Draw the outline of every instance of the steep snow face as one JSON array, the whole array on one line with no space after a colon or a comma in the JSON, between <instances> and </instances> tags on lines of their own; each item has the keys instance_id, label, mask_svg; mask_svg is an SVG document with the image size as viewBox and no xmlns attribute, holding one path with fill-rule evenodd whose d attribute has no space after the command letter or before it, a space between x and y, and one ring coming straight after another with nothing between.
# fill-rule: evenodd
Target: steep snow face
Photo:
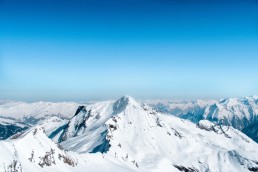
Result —
<instances>
[{"instance_id":1,"label":"steep snow face","mask_svg":"<svg viewBox=\"0 0 258 172\"><path fill-rule=\"evenodd\" d=\"M96 153L94 152L107 152L109 149L109 140L107 137L108 132L108 128L106 122L111 119L115 119L113 117L122 112L129 106L138 106L138 104L135 100L128 96L125 96L120 99L114 102L110 101L101 102L86 106L80 106L75 114L68 123L62 126L53 132L50 136L53 140L59 142L63 148L81 153L88 152Z\"/></svg>"},{"instance_id":2,"label":"steep snow face","mask_svg":"<svg viewBox=\"0 0 258 172\"><path fill-rule=\"evenodd\" d=\"M122 111L130 103L137 103L133 101L129 101L131 97L124 97L115 102L111 101L100 102L86 106L80 106L75 114L68 123L62 126L53 132L50 137L54 140L61 143L61 146L67 149L81 153L88 152L105 152L108 150L109 146L107 139L106 140L107 134L107 127L105 123L113 116Z\"/></svg>"},{"instance_id":3,"label":"steep snow face","mask_svg":"<svg viewBox=\"0 0 258 172\"><path fill-rule=\"evenodd\" d=\"M39 119L44 118L47 116L60 116L64 118L70 118L73 114L79 105L79 104L71 102L61 102L57 103L47 102L37 102L33 103L17 102L7 102L0 104L0 115L2 116L9 117L17 119L19 119L24 122L28 123L35 124Z\"/></svg>"},{"instance_id":4,"label":"steep snow face","mask_svg":"<svg viewBox=\"0 0 258 172\"><path fill-rule=\"evenodd\" d=\"M156 111L144 104L139 104L132 97L126 96L116 101L101 102L84 107L80 107L74 117L66 124L55 131L53 138L57 138L61 145L64 149L77 152L81 154L94 153L99 152L104 153L105 156L113 158L120 162L124 162L139 171L199 171L249 171L258 169L258 145L239 131L227 126L215 124L206 120L202 120L196 124L190 122L173 116L166 115Z\"/></svg>"},{"instance_id":5,"label":"steep snow face","mask_svg":"<svg viewBox=\"0 0 258 172\"><path fill-rule=\"evenodd\" d=\"M51 117L44 119L38 122L37 126L38 126L44 129L45 133L49 138L51 133L57 129L62 126L66 124L68 120L66 119L61 118L57 116L51 116Z\"/></svg>"}]
</instances>

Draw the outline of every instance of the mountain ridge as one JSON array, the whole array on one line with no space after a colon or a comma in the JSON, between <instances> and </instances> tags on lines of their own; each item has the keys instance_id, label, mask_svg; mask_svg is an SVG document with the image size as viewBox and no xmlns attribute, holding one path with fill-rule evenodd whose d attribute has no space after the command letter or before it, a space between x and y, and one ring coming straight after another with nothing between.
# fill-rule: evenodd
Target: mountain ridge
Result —
<instances>
[{"instance_id":1,"label":"mountain ridge","mask_svg":"<svg viewBox=\"0 0 258 172\"><path fill-rule=\"evenodd\" d=\"M138 103L130 97L123 97L116 101L101 102L85 107L85 111L78 112L79 119L72 117L70 124L78 124L72 120L80 121L79 124L84 123L86 128L77 130L77 134L68 135L69 137L65 140L59 143L64 149L77 152L82 154L87 153L103 153L123 161L127 162L144 171L149 171L153 168L162 169L166 168L172 171L176 171L175 169L185 168L189 170L193 168L201 171L211 169L215 170L218 168L223 171L229 168L235 169L235 171L244 171L250 168L256 168L255 158L257 153L246 151L256 149L257 144L240 132L228 126L223 126L204 121L196 125L184 120L171 116L159 113L147 105ZM214 153L206 155L203 153L217 150L217 155L223 157L229 167L212 167L212 162L223 163L218 159L214 158ZM197 144L195 148L191 148L191 151L195 152L195 158L191 157L186 159L181 158L189 155L187 150L185 153L184 146L189 149L194 142ZM238 163L238 157L244 165L231 164L231 161ZM249 145L247 150L242 150L243 145ZM75 130L71 129L63 130L65 132ZM211 160L203 160L203 156ZM140 151L147 152L144 156ZM198 158L200 162L208 165L203 165L198 162ZM99 124L97 128L94 127L95 124ZM207 143L203 138L209 139ZM172 155L178 155L177 159ZM148 157L156 157L155 160Z\"/></svg>"},{"instance_id":2,"label":"mountain ridge","mask_svg":"<svg viewBox=\"0 0 258 172\"><path fill-rule=\"evenodd\" d=\"M111 171L136 171L140 172L193 171L205 172L206 171L258 171L258 144L241 132L230 126L226 126L221 123L214 123L208 120L200 120L196 123L168 114L159 111L145 103L139 102L129 96L125 96L113 101L104 101L77 107L78 108L70 118L65 120L57 116L50 116L26 131L4 141L0 141L0 150L4 156L0 156L0 169L9 172L14 169L19 172L23 171L28 172L39 171L58 172L62 170L66 172L97 171L102 171L108 169ZM25 148L24 145L30 145Z\"/></svg>"},{"instance_id":3,"label":"mountain ridge","mask_svg":"<svg viewBox=\"0 0 258 172\"><path fill-rule=\"evenodd\" d=\"M249 96L251 97L235 98L229 98L223 99L216 101L208 101L205 106L205 103L199 104L198 101L194 101L189 103L189 102L179 104L175 103L163 102L156 101L150 103L151 106L160 111L163 112L180 117L180 118L187 119L197 124L200 120L207 119L216 123L222 123L223 125L227 125L232 126L237 129L241 130L256 141L258 141L257 139L258 127L255 126L258 125L258 96ZM252 132L248 131L252 130Z\"/></svg>"}]
</instances>

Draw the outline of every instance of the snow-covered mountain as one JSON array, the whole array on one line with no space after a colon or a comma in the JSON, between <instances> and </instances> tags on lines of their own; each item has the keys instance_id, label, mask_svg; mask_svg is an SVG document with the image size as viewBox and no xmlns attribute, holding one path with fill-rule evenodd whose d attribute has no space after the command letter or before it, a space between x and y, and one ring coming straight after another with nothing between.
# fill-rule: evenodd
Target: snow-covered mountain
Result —
<instances>
[{"instance_id":1,"label":"snow-covered mountain","mask_svg":"<svg viewBox=\"0 0 258 172\"><path fill-rule=\"evenodd\" d=\"M232 126L237 129L241 130L256 141L258 142L257 136L258 134L258 128L256 127L258 124L258 96L251 96L253 97L235 98L229 98L218 101L214 100L210 101L183 101L179 102L171 101L154 101L148 102L150 105L160 111L164 112L180 117L184 119L188 119L195 123L201 120L206 119L215 123L220 123L226 125Z\"/></svg>"},{"instance_id":2,"label":"snow-covered mountain","mask_svg":"<svg viewBox=\"0 0 258 172\"><path fill-rule=\"evenodd\" d=\"M121 172L122 171L133 171L133 169L126 164L115 160L111 157L107 157L103 158L102 154L79 154L72 152L68 152L61 149L53 142L46 135L43 127L33 127L25 133L15 139L7 140L0 142L0 171L7 172L72 172L93 171L100 172L104 170L109 171Z\"/></svg>"},{"instance_id":3,"label":"snow-covered mountain","mask_svg":"<svg viewBox=\"0 0 258 172\"><path fill-rule=\"evenodd\" d=\"M149 172L153 171L164 172L171 171L200 172L213 171L217 172L232 171L258 171L258 144L239 131L229 126L225 126L213 123L207 120L201 120L196 124L186 120L159 112L145 104L139 103L129 96L125 96L116 101L105 101L79 107L72 118L67 120L56 117L51 117L47 119L41 120L37 126L32 127L23 133L4 141L0 141L0 171L11 172L15 171L20 172L29 172L40 171L56 172L63 171L68 172L97 171L128 171Z\"/></svg>"},{"instance_id":4,"label":"snow-covered mountain","mask_svg":"<svg viewBox=\"0 0 258 172\"><path fill-rule=\"evenodd\" d=\"M219 121L226 125L230 125L238 129L242 129L253 123L258 121L258 97L256 96L251 96L253 97L237 98L230 98L221 100L217 103L210 106L205 109L204 118L213 121Z\"/></svg>"},{"instance_id":5,"label":"snow-covered mountain","mask_svg":"<svg viewBox=\"0 0 258 172\"><path fill-rule=\"evenodd\" d=\"M246 171L258 169L258 145L239 131L231 127L214 124L206 120L202 120L197 124L172 116L163 114L154 110L146 105L138 103L130 97L126 96L114 102L110 101L96 103L88 106L81 106L70 121L53 132L50 137L61 145L65 150L73 151L82 154L101 152L106 156L112 157L136 167L140 171L223 171Z\"/></svg>"},{"instance_id":6,"label":"snow-covered mountain","mask_svg":"<svg viewBox=\"0 0 258 172\"><path fill-rule=\"evenodd\" d=\"M196 123L202 119L204 119L203 116L204 113L206 108L209 106L214 104L218 102L217 100L188 100L190 101L184 100L146 100L142 102L144 102L151 106L158 111L180 117L180 118L187 119L191 120L191 121Z\"/></svg>"}]
</instances>

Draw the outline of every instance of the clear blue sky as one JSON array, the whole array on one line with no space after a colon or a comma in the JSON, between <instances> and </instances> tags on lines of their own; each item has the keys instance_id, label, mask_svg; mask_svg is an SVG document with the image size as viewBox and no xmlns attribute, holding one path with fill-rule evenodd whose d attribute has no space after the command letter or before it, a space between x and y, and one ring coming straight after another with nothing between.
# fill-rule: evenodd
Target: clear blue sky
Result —
<instances>
[{"instance_id":1,"label":"clear blue sky","mask_svg":"<svg viewBox=\"0 0 258 172\"><path fill-rule=\"evenodd\" d=\"M96 99L114 99L126 94L139 98L185 98L190 99L203 98L238 97L258 94L258 1L252 0L200 0L194 1L186 0L59 0L0 0L0 99L11 99L31 101L43 100L56 101L62 100L73 101Z\"/></svg>"}]
</instances>

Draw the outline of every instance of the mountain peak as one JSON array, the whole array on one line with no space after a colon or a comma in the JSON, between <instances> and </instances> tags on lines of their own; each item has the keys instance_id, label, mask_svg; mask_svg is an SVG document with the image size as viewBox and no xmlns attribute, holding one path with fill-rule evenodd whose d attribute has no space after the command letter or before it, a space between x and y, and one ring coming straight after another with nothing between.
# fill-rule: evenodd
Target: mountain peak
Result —
<instances>
[{"instance_id":1,"label":"mountain peak","mask_svg":"<svg viewBox=\"0 0 258 172\"><path fill-rule=\"evenodd\" d=\"M86 112L84 111L86 111L86 106L79 106L76 111L75 115L73 116L75 116L81 112L82 111Z\"/></svg>"},{"instance_id":2,"label":"mountain peak","mask_svg":"<svg viewBox=\"0 0 258 172\"><path fill-rule=\"evenodd\" d=\"M114 103L113 108L114 112L120 112L124 110L128 105L132 105L136 106L139 105L138 102L131 97L127 95L125 96L124 96L119 99Z\"/></svg>"},{"instance_id":3,"label":"mountain peak","mask_svg":"<svg viewBox=\"0 0 258 172\"><path fill-rule=\"evenodd\" d=\"M120 103L124 102L122 103L133 104L138 104L138 102L133 98L130 96L126 95L122 97L115 102L122 102Z\"/></svg>"},{"instance_id":4,"label":"mountain peak","mask_svg":"<svg viewBox=\"0 0 258 172\"><path fill-rule=\"evenodd\" d=\"M136 102L137 103L135 99L132 97L128 95L126 95L120 98L121 99L125 99L129 101L130 102Z\"/></svg>"}]
</instances>

